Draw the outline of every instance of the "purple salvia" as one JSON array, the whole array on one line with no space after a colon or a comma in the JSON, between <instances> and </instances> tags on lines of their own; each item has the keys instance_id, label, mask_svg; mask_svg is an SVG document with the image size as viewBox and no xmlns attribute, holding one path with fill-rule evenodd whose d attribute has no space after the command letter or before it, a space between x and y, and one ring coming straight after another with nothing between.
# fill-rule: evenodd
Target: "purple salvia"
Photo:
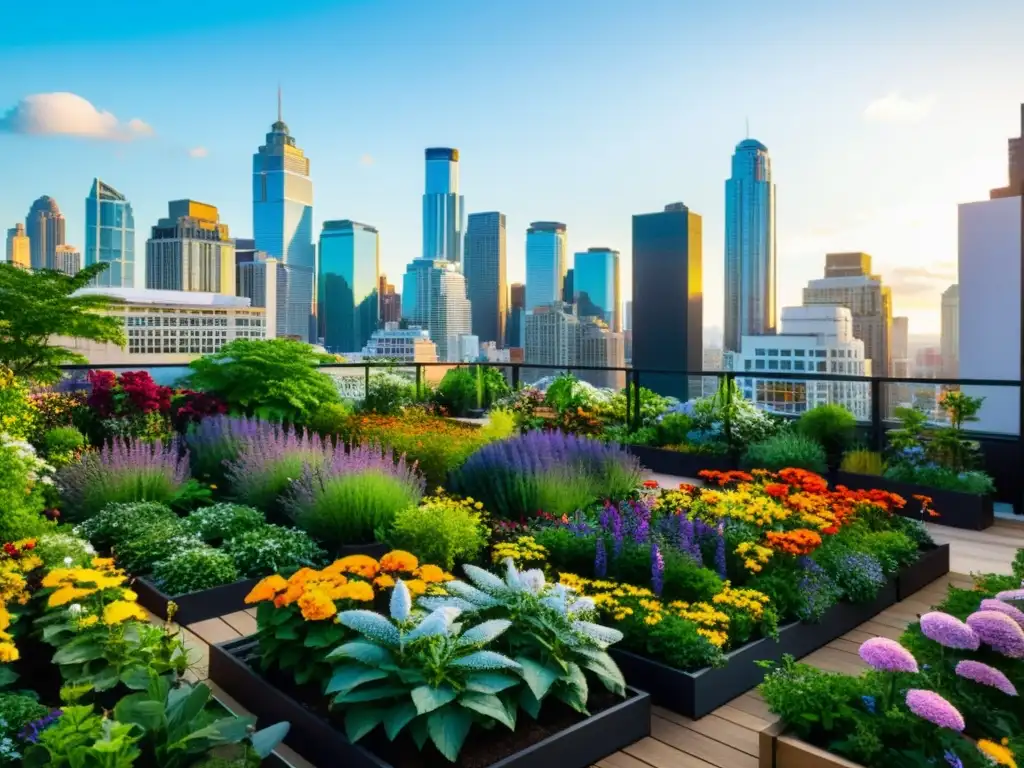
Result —
<instances>
[{"instance_id":1,"label":"purple salvia","mask_svg":"<svg viewBox=\"0 0 1024 768\"><path fill-rule=\"evenodd\" d=\"M594 569L594 574L595 578L602 579L607 575L607 555L604 537L599 535L596 541Z\"/></svg>"},{"instance_id":2,"label":"purple salvia","mask_svg":"<svg viewBox=\"0 0 1024 768\"><path fill-rule=\"evenodd\" d=\"M652 541L650 553L651 561L651 568L652 590L655 594L660 597L662 593L664 584L664 561L659 548L656 542Z\"/></svg>"},{"instance_id":3,"label":"purple salvia","mask_svg":"<svg viewBox=\"0 0 1024 768\"><path fill-rule=\"evenodd\" d=\"M622 517L616 509L613 514L612 523L612 531L614 540L613 553L615 558L618 558L622 551L624 534Z\"/></svg>"},{"instance_id":4,"label":"purple salvia","mask_svg":"<svg viewBox=\"0 0 1024 768\"><path fill-rule=\"evenodd\" d=\"M723 521L717 526L716 535L715 569L720 578L724 580L727 578L727 570L725 540L725 526Z\"/></svg>"}]
</instances>

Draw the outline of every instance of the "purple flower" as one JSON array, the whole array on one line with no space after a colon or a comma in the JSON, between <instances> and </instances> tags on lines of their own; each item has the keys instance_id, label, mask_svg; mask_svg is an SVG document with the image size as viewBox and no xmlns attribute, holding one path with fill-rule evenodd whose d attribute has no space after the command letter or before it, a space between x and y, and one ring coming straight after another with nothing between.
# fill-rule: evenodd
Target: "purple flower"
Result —
<instances>
[{"instance_id":1,"label":"purple flower","mask_svg":"<svg viewBox=\"0 0 1024 768\"><path fill-rule=\"evenodd\" d=\"M978 610L987 610L996 611L1004 614L1013 620L1024 629L1024 612L1005 602L994 599L986 599L981 602Z\"/></svg>"},{"instance_id":2,"label":"purple flower","mask_svg":"<svg viewBox=\"0 0 1024 768\"><path fill-rule=\"evenodd\" d=\"M1013 658L1024 658L1024 630L1015 621L1005 614L997 611L983 610L971 614L967 619L968 626L976 633L983 643L1006 656Z\"/></svg>"},{"instance_id":3,"label":"purple flower","mask_svg":"<svg viewBox=\"0 0 1024 768\"><path fill-rule=\"evenodd\" d=\"M55 723L63 714L62 709L54 709L42 718L36 720L26 724L20 733L19 738L23 741L35 744L38 740L41 733Z\"/></svg>"},{"instance_id":4,"label":"purple flower","mask_svg":"<svg viewBox=\"0 0 1024 768\"><path fill-rule=\"evenodd\" d=\"M929 612L920 617L920 627L923 634L928 638L947 648L966 650L977 650L980 645L980 640L977 635L968 625L956 618L946 613L940 612Z\"/></svg>"},{"instance_id":5,"label":"purple flower","mask_svg":"<svg viewBox=\"0 0 1024 768\"><path fill-rule=\"evenodd\" d=\"M964 768L962 761L955 753L950 750L945 750L944 757L950 768Z\"/></svg>"},{"instance_id":6,"label":"purple flower","mask_svg":"<svg viewBox=\"0 0 1024 768\"><path fill-rule=\"evenodd\" d=\"M717 529L717 535L715 559L715 569L721 579L725 580L727 576L724 528L725 529L724 522L720 522Z\"/></svg>"},{"instance_id":7,"label":"purple flower","mask_svg":"<svg viewBox=\"0 0 1024 768\"><path fill-rule=\"evenodd\" d=\"M664 584L664 562L658 546L656 542L651 542L651 561L652 589L656 596L661 596Z\"/></svg>"},{"instance_id":8,"label":"purple flower","mask_svg":"<svg viewBox=\"0 0 1024 768\"><path fill-rule=\"evenodd\" d=\"M803 572L798 588L802 600L796 614L801 620L809 622L820 620L826 610L837 603L839 596L839 591L835 584L824 569L810 557L802 556L797 561Z\"/></svg>"},{"instance_id":9,"label":"purple flower","mask_svg":"<svg viewBox=\"0 0 1024 768\"><path fill-rule=\"evenodd\" d=\"M1018 696L1016 688L1003 672L986 664L971 660L965 660L958 663L955 669L956 674L961 677L989 687L995 688L1010 696Z\"/></svg>"},{"instance_id":10,"label":"purple flower","mask_svg":"<svg viewBox=\"0 0 1024 768\"><path fill-rule=\"evenodd\" d=\"M1018 589L1002 591L995 595L995 599L1006 602L1024 602L1024 586L1023 588Z\"/></svg>"},{"instance_id":11,"label":"purple flower","mask_svg":"<svg viewBox=\"0 0 1024 768\"><path fill-rule=\"evenodd\" d=\"M917 716L932 723L941 728L947 728L961 733L966 726L962 715L956 708L940 695L932 691L913 689L906 692L906 706Z\"/></svg>"},{"instance_id":12,"label":"purple flower","mask_svg":"<svg viewBox=\"0 0 1024 768\"><path fill-rule=\"evenodd\" d=\"M865 642L860 646L859 655L868 665L879 671L891 672L918 673L918 664L912 654L896 641L882 637L875 637Z\"/></svg>"},{"instance_id":13,"label":"purple flower","mask_svg":"<svg viewBox=\"0 0 1024 768\"><path fill-rule=\"evenodd\" d=\"M594 569L594 574L595 578L602 579L607 575L607 555L605 543L603 536L597 536Z\"/></svg>"}]
</instances>

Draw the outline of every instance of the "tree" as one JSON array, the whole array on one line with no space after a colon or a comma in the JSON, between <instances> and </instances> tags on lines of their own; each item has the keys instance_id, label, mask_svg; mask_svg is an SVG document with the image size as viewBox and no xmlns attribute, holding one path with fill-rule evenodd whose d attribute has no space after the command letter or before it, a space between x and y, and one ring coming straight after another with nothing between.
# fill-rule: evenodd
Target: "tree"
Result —
<instances>
[{"instance_id":1,"label":"tree","mask_svg":"<svg viewBox=\"0 0 1024 768\"><path fill-rule=\"evenodd\" d=\"M87 286L109 265L99 264L88 266L73 276L50 270L29 271L4 262L0 266L0 366L7 366L16 376L50 384L61 378L59 366L67 364L83 364L89 361L82 355L52 342L53 336L113 343L123 347L127 342L122 319L103 314L104 310L119 303L118 299L100 295L73 295Z\"/></svg>"}]
</instances>

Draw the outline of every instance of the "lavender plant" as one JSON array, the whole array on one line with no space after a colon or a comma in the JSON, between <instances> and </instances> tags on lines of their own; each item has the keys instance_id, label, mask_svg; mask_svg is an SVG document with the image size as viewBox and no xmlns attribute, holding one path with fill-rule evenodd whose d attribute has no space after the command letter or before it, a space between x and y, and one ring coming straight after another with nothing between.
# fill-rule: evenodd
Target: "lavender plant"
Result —
<instances>
[{"instance_id":1,"label":"lavender plant","mask_svg":"<svg viewBox=\"0 0 1024 768\"><path fill-rule=\"evenodd\" d=\"M282 426L256 418L219 415L204 419L190 428L185 437L190 454L192 474L196 477L214 484L220 484L226 481L227 464L237 459L244 446L274 438L283 431Z\"/></svg>"},{"instance_id":2,"label":"lavender plant","mask_svg":"<svg viewBox=\"0 0 1024 768\"><path fill-rule=\"evenodd\" d=\"M226 464L226 477L233 496L240 503L271 513L276 511L294 481L298 480L306 469L319 469L328 461L333 451L331 444L322 440L320 436L277 427L267 422L257 422L252 434L242 441L237 457Z\"/></svg>"}]
</instances>

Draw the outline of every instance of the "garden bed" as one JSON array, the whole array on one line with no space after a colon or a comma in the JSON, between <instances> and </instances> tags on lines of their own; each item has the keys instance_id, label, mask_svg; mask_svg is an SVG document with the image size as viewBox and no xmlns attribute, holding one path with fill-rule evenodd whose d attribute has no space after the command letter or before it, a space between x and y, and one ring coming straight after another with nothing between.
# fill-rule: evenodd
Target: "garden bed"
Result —
<instances>
[{"instance_id":1,"label":"garden bed","mask_svg":"<svg viewBox=\"0 0 1024 768\"><path fill-rule=\"evenodd\" d=\"M585 719L560 726L556 732L530 721L531 729L509 733L507 737L480 739L475 755L469 744L456 766L504 768L584 768L650 734L650 696L629 688L628 698L608 706ZM253 669L250 663L257 649L257 641L251 637L210 646L210 679L264 723L284 719L292 724L286 743L308 760L318 765L343 765L347 768L391 768L392 764L378 757L361 745L350 743L343 732L324 716L275 686ZM408 763L397 763L398 767L427 765L431 760L416 755L417 759Z\"/></svg>"},{"instance_id":2,"label":"garden bed","mask_svg":"<svg viewBox=\"0 0 1024 768\"><path fill-rule=\"evenodd\" d=\"M785 725L780 722L776 722L759 733L759 768L862 768L858 765L786 734Z\"/></svg>"},{"instance_id":3,"label":"garden bed","mask_svg":"<svg viewBox=\"0 0 1024 768\"><path fill-rule=\"evenodd\" d=\"M902 601L937 580L948 574L950 570L950 544L944 544L921 550L919 559L911 565L903 569L897 576L897 601Z\"/></svg>"},{"instance_id":4,"label":"garden bed","mask_svg":"<svg viewBox=\"0 0 1024 768\"><path fill-rule=\"evenodd\" d=\"M984 530L994 525L994 504L993 497L938 489L916 484L892 480L883 476L867 475L838 471L833 475L833 485L843 485L853 490L883 490L898 494L906 500L907 504L899 513L903 516L916 519L922 519L935 524L970 530ZM939 514L938 518L922 517L921 502L913 497L921 494L934 500L932 506Z\"/></svg>"},{"instance_id":5,"label":"garden bed","mask_svg":"<svg viewBox=\"0 0 1024 768\"><path fill-rule=\"evenodd\" d=\"M736 469L736 464L729 455L690 453L646 446L632 445L625 445L626 450L638 459L645 468L654 473L672 475L689 478L697 478L700 470L727 471Z\"/></svg>"},{"instance_id":6,"label":"garden bed","mask_svg":"<svg viewBox=\"0 0 1024 768\"><path fill-rule=\"evenodd\" d=\"M167 620L167 603L172 601L178 606L173 620L180 625L186 625L246 609L244 598L260 580L256 579L247 579L182 595L170 596L161 591L153 582L143 577L137 577L131 586L137 594L140 605L160 618Z\"/></svg>"}]
</instances>

